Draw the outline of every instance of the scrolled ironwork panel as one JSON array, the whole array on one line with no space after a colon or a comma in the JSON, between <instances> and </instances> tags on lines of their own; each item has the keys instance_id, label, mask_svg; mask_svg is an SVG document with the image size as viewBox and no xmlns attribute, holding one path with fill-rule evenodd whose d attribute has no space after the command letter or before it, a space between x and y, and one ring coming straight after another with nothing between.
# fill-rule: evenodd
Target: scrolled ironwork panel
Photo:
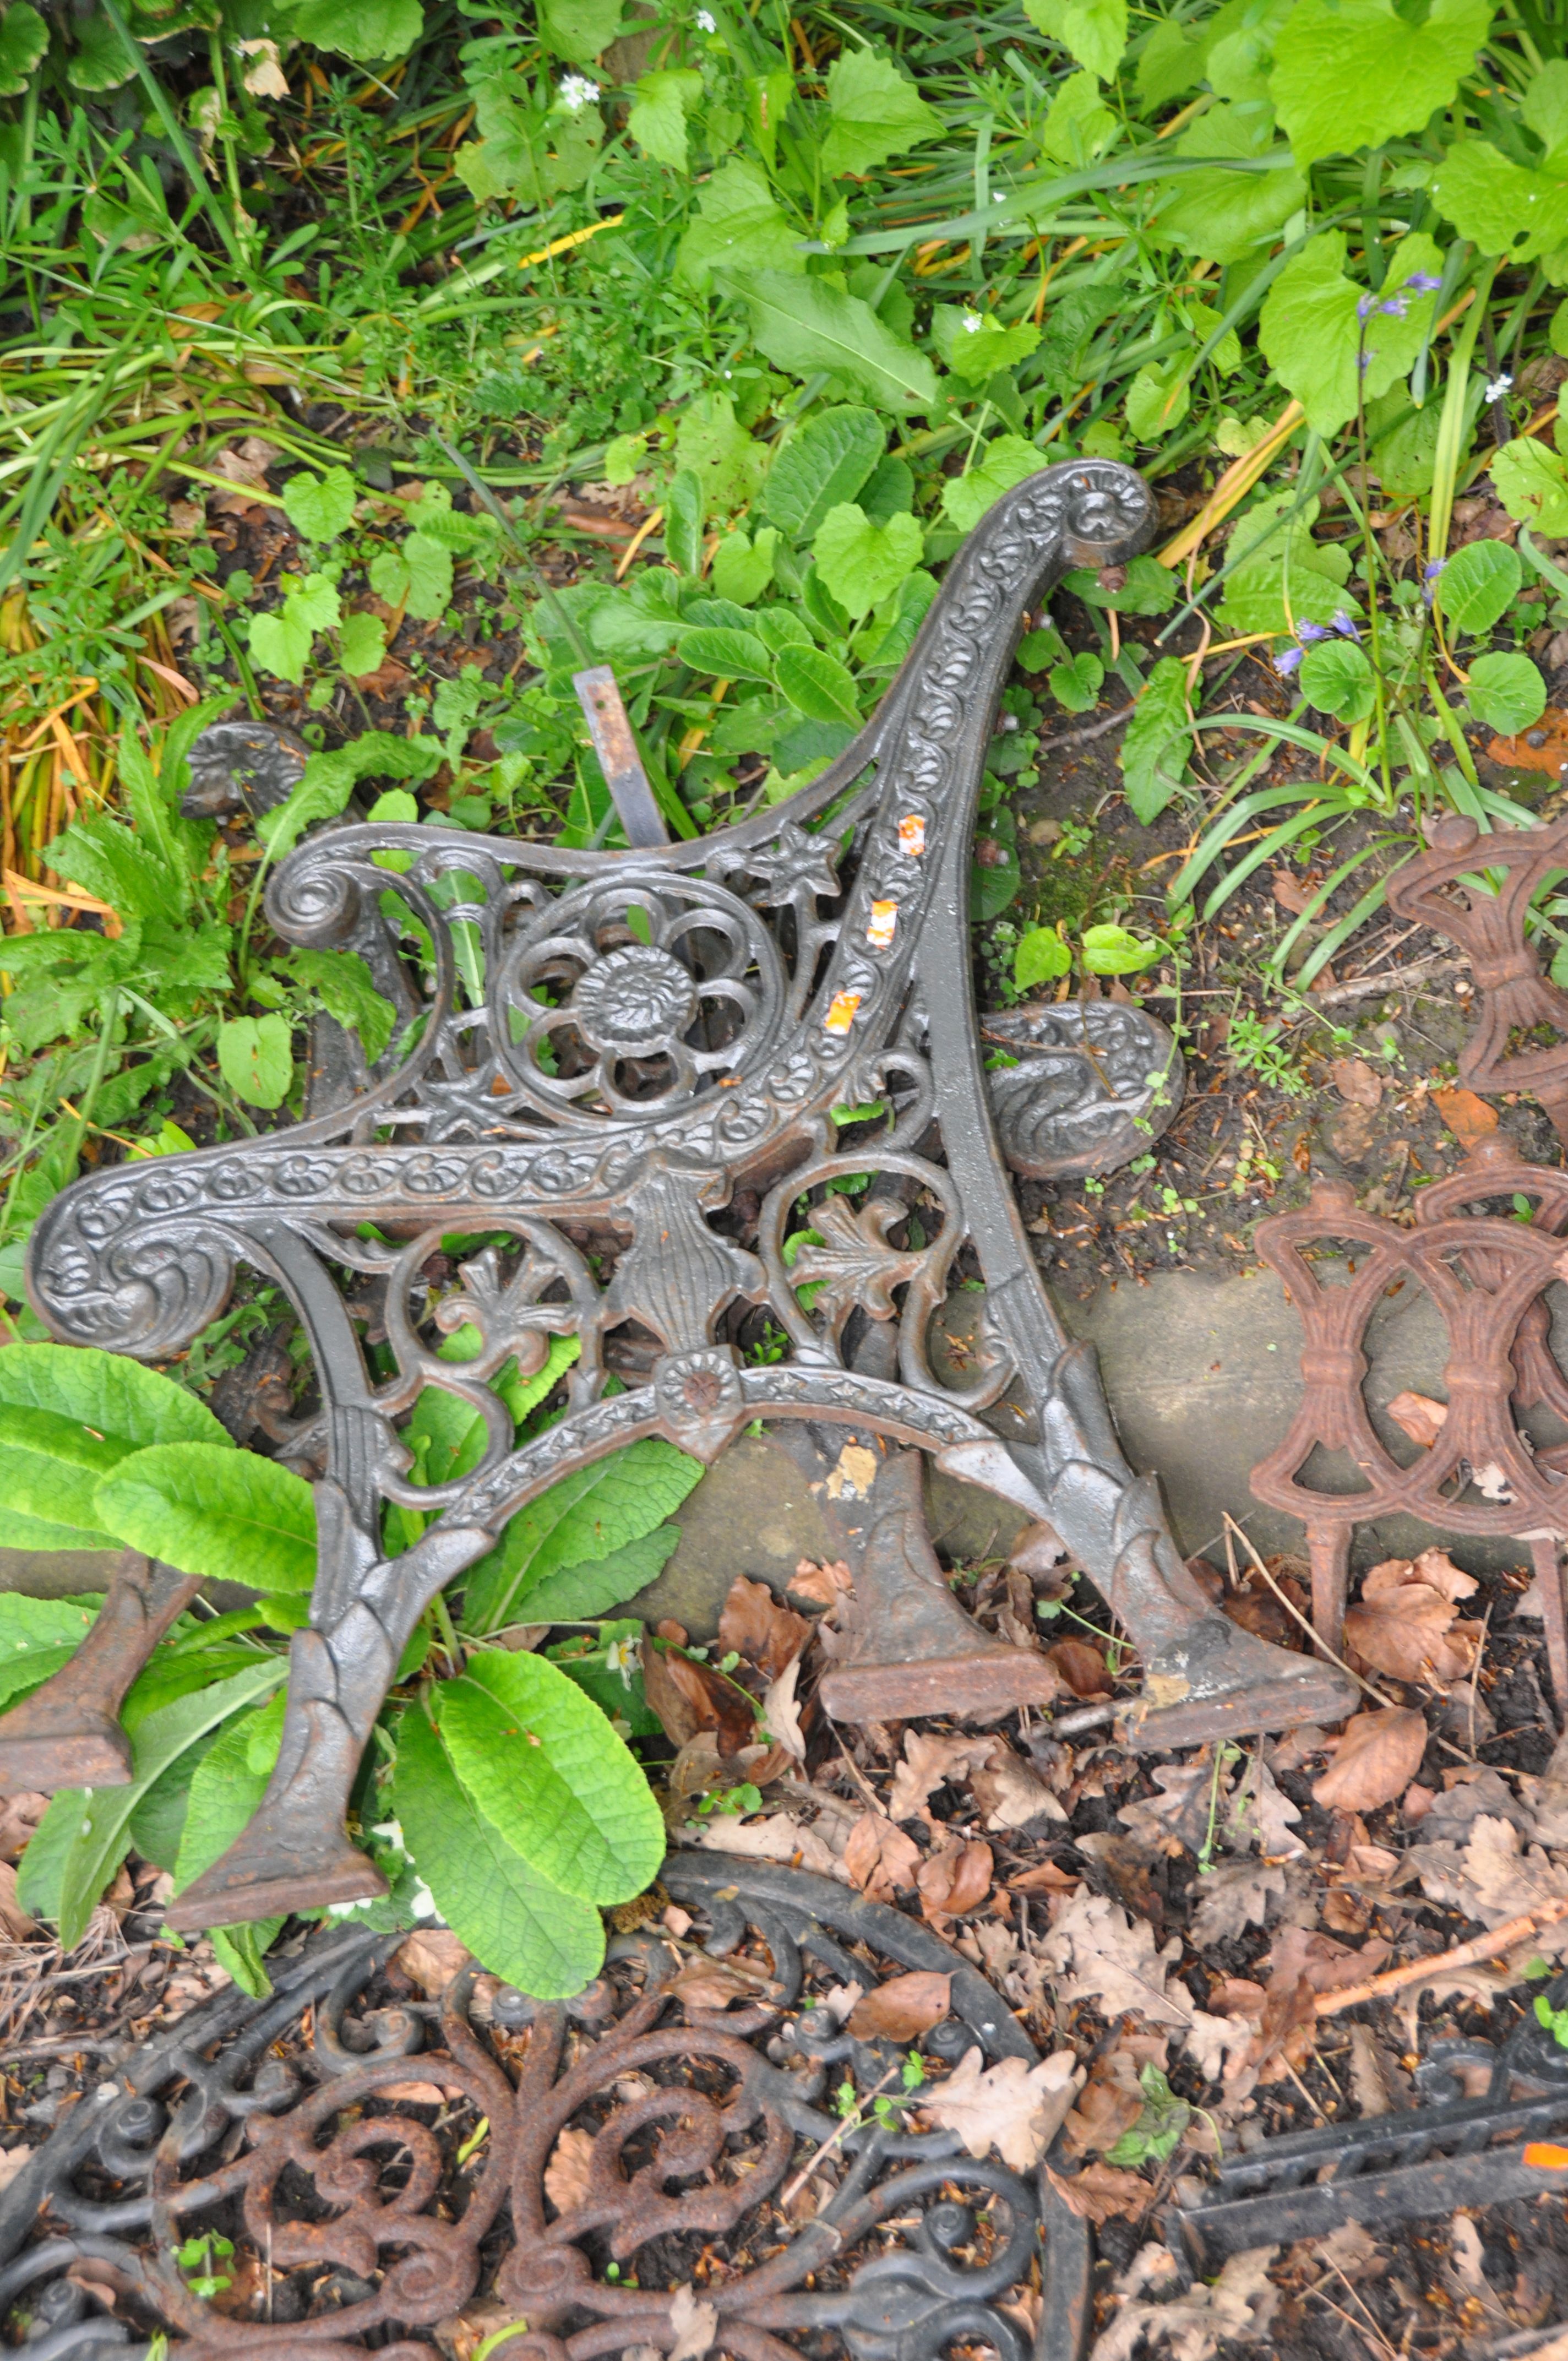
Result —
<instances>
[{"instance_id":1,"label":"scrolled ironwork panel","mask_svg":"<svg viewBox=\"0 0 1568 2361\"><path fill-rule=\"evenodd\" d=\"M32 1300L57 1336L160 1358L218 1312L241 1259L290 1294L308 1332L321 1389L320 1566L308 1629L293 1638L283 1750L252 1825L170 1911L183 1927L258 1917L290 1902L346 1901L380 1884L342 1828L354 1769L405 1642L433 1591L488 1551L506 1519L557 1477L637 1435L657 1433L707 1461L755 1417L834 1422L923 1449L1053 1525L1134 1636L1146 1673L1132 1735L1154 1747L1343 1713L1351 1697L1338 1671L1275 1651L1213 1610L1183 1566L1151 1479L1126 1466L1088 1348L1069 1343L1041 1284L996 1133L973 1004L968 906L973 821L996 703L1025 611L1072 566L1124 560L1149 538L1153 501L1132 470L1090 460L1046 469L1000 500L955 556L909 658L872 721L824 775L787 805L707 840L605 854L421 827L334 827L300 845L270 883L268 916L287 941L367 945L416 1014L402 1062L385 1059L351 1100L271 1137L95 1174L60 1193L37 1225L28 1265ZM435 1492L411 1493L398 1423L424 1385L457 1393L485 1416L488 1447L471 1475ZM566 1414L543 1436L514 1448L486 1382L509 1356L537 1367L552 1334L578 1341ZM933 1376L926 1330L962 1249L986 1284L985 1382L953 1393ZM433 1240L466 1230L513 1242L473 1256L433 1320L479 1329L480 1361L442 1361L420 1271ZM338 1283L342 1269L385 1279L395 1376L372 1378ZM923 1660L952 1666L949 1710L995 1706L995 1650L952 1647L916 1619ZM440 1511L414 1545L390 1559L380 1543L384 1501L414 1499ZM848 1206L837 1188L850 1148L857 1171L886 1170L914 1202ZM780 1243L799 1205L822 1221L801 1243L820 1294L807 1312ZM741 1327L764 1311L786 1336L787 1359L749 1366ZM881 1577L900 1597L929 1569L890 1529ZM1004 1444L985 1420L1003 1383L1027 1417ZM893 1334L892 1376L859 1367L866 1331ZM1005 1121L1036 1132L1014 1087ZM605 1397L613 1356L629 1390ZM845 1133L834 1115L876 1108Z\"/></svg>"}]
</instances>

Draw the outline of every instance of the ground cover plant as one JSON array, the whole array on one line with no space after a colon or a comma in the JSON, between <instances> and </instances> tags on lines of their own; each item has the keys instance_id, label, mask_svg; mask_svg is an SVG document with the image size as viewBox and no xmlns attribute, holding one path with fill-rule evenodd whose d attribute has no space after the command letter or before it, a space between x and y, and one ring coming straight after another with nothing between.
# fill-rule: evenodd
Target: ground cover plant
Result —
<instances>
[{"instance_id":1,"label":"ground cover plant","mask_svg":"<svg viewBox=\"0 0 1568 2361\"><path fill-rule=\"evenodd\" d=\"M243 0L40 9L12 0L0 17L0 883L1 1546L143 1549L215 1579L267 1580L258 1604L184 1619L132 1694L133 1788L54 1805L21 1856L20 1910L77 1944L138 1862L182 1885L219 1853L259 1795L278 1747L280 1685L313 1566L313 1510L289 1437L312 1400L306 1345L279 1291L252 1279L181 1362L155 1373L48 1345L20 1291L26 1236L49 1198L84 1167L257 1135L302 1113L309 1024L324 1012L380 1057L399 1018L354 953L288 950L266 928L265 882L304 830L345 812L612 847L622 840L571 681L588 664L613 667L668 828L691 836L784 799L845 748L899 669L958 543L1005 489L1060 457L1126 457L1157 491L1159 538L1126 568L1074 575L1025 637L989 752L971 895L982 1005L1080 989L1146 997L1178 1033L1192 1078L1179 1122L1116 1179L1022 1192L1052 1283L1076 1295L1156 1269L1248 1268L1255 1219L1326 1170L1396 1215L1493 1112L1452 1084L1467 983L1459 963L1383 915L1385 881L1445 809L1507 829L1552 809L1568 748L1568 55L1554 15L1477 0L1227 0L1220 7L1050 0L995 7L627 7L612 0ZM741 1613L709 1651L615 1613L668 1559L696 1467L651 1443L536 1503L424 1622L365 1758L358 1834L392 1877L388 1925L438 1914L492 1970L536 1993L574 1991L603 1956L602 1906L636 1905L671 1820L885 1889L985 1949L992 1895L1069 1892L1095 1851L1005 1817L1022 1730L963 1762L951 1840L899 1767L950 1732L855 1744L878 1823L854 1854L787 1792L824 1763L782 1681L834 1587L817 1568L788 1631ZM1396 1789L1312 1787L1282 1749L1199 1766L1205 1814L1106 1869L1122 1917L1183 1933L1258 1994L1318 1976L1330 1952L1259 1963L1282 1886L1247 1855L1245 1798L1294 1777L1327 1943L1365 1938L1419 1808L1453 1767L1453 1685L1471 1686L1464 1760L1517 1784L1547 1767L1511 1587L1494 1579L1488 1651L1445 1673L1366 1656L1404 1722ZM1241 1995L1249 2039L1102 2076L1106 2206L1210 2114L1318 2066ZM1045 1587L1020 1602L992 1564L967 1597L1042 1628L1074 1693L1136 1684L1100 1604ZM296 783L268 810L192 766L205 725L248 715L291 734ZM91 1599L0 1599L0 1698L24 1695L84 1629ZM589 1776L574 1884L503 1740L504 1710L524 1702L549 1727L540 1779ZM426 1395L407 1430L419 1482L461 1473L482 1439L449 1396ZM1103 1795L1137 1778L1058 1747L1043 1775L1080 1837L1104 1836ZM1453 1826L1426 1895L1483 1926L1499 1879ZM520 1438L554 1415L567 1370L559 1354L507 1394ZM273 1927L214 1938L229 1971L259 1987ZM1568 903L1550 889L1531 920L1560 979L1568 978ZM1504 1114L1526 1150L1556 1153L1526 1104ZM1038 2000L1040 1952L993 1962ZM1053 1985L1091 1982L1069 1943L1051 1958ZM1496 1738L1475 1739L1476 1680L1497 1702Z\"/></svg>"}]
</instances>

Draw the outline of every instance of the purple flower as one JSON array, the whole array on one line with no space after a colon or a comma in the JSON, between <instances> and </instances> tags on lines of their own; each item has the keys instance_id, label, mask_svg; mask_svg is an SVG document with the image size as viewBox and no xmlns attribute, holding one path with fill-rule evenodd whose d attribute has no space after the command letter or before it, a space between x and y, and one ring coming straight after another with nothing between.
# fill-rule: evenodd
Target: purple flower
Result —
<instances>
[{"instance_id":1,"label":"purple flower","mask_svg":"<svg viewBox=\"0 0 1568 2361\"><path fill-rule=\"evenodd\" d=\"M1439 276L1429 272L1419 271L1410 275L1403 283L1406 288L1417 293L1435 292L1440 287L1442 282Z\"/></svg>"},{"instance_id":2,"label":"purple flower","mask_svg":"<svg viewBox=\"0 0 1568 2361\"><path fill-rule=\"evenodd\" d=\"M1332 629L1340 635L1355 641L1359 640L1359 631L1354 621L1345 610L1336 610L1332 619Z\"/></svg>"},{"instance_id":3,"label":"purple flower","mask_svg":"<svg viewBox=\"0 0 1568 2361\"><path fill-rule=\"evenodd\" d=\"M1377 299L1370 292L1360 297L1357 305L1357 317L1360 322L1365 323L1376 306Z\"/></svg>"},{"instance_id":4,"label":"purple flower","mask_svg":"<svg viewBox=\"0 0 1568 2361\"><path fill-rule=\"evenodd\" d=\"M1403 318L1408 313L1409 303L1407 296L1397 295L1381 302L1377 307L1380 313L1387 315Z\"/></svg>"},{"instance_id":5,"label":"purple flower","mask_svg":"<svg viewBox=\"0 0 1568 2361\"><path fill-rule=\"evenodd\" d=\"M1304 643L1324 641L1331 636L1330 627L1310 620L1301 622L1298 628L1298 638Z\"/></svg>"},{"instance_id":6,"label":"purple flower","mask_svg":"<svg viewBox=\"0 0 1568 2361\"><path fill-rule=\"evenodd\" d=\"M1433 587L1447 563L1446 559L1440 558L1428 564L1423 570L1422 579L1423 583L1422 596L1423 603L1430 608L1433 602L1434 591Z\"/></svg>"},{"instance_id":7,"label":"purple flower","mask_svg":"<svg viewBox=\"0 0 1568 2361\"><path fill-rule=\"evenodd\" d=\"M1302 649L1292 644L1277 653L1273 660L1275 670L1282 676L1289 676L1298 669L1302 660Z\"/></svg>"}]
</instances>

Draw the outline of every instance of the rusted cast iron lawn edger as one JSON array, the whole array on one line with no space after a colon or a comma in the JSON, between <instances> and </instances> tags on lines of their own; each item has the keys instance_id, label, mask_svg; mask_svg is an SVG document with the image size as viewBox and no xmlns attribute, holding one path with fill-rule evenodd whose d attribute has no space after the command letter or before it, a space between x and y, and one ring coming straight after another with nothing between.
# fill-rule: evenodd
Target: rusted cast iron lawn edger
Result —
<instances>
[{"instance_id":1,"label":"rusted cast iron lawn edger","mask_svg":"<svg viewBox=\"0 0 1568 2361\"><path fill-rule=\"evenodd\" d=\"M987 744L1022 617L1073 566L1123 562L1149 538L1151 497L1128 468L1090 460L1046 469L998 502L955 558L912 653L877 713L829 770L786 804L707 840L654 843L651 809L628 802L629 851L574 851L424 826L344 826L308 840L270 883L268 917L288 942L356 948L417 1033L417 1048L353 1080L342 1036L323 1066L351 1079L344 1098L288 1132L89 1176L61 1193L37 1225L28 1265L32 1300L58 1338L164 1359L221 1312L241 1258L287 1291L311 1342L321 1395L320 1560L308 1628L293 1638L283 1748L263 1805L230 1850L171 1905L171 1922L191 1928L372 1895L380 1879L344 1830L344 1810L361 1751L408 1638L433 1593L490 1549L506 1521L558 1477L637 1437L658 1434L707 1462L754 1419L805 1422L861 1438L879 1453L848 1648L824 1695L837 1718L1001 1709L1047 1693L1041 1657L989 1641L955 1605L930 1547L904 1454L917 1450L1048 1525L1097 1585L1138 1646L1146 1678L1132 1731L1150 1748L1343 1716L1354 1694L1335 1667L1272 1649L1212 1608L1183 1566L1150 1476L1135 1477L1121 1455L1090 1350L1069 1342L1042 1286L1010 1185L1003 1142L1036 1170L1053 1111L1067 1146L1127 1113L1094 1072L1095 1035L1053 1009L1011 1039L996 1125L977 1031L967 921L971 837ZM436 1488L411 1485L397 1422L428 1385L457 1394L486 1420L489 1446L473 1473ZM29 1722L27 1783L73 1786L104 1691L66 1668ZM526 1376L562 1334L580 1343L565 1415L521 1448L488 1380L513 1356ZM960 1257L985 1284L985 1323L970 1384L938 1383L927 1344ZM437 1319L481 1331L477 1359L438 1359L420 1270L443 1238L469 1232L515 1242L470 1254ZM343 1273L384 1273L395 1378L373 1381L340 1286ZM832 1198L808 1270L821 1285L808 1313L782 1252L796 1205ZM749 1367L735 1343L750 1307L763 1308L789 1341L786 1359ZM389 1558L380 1541L385 1501L438 1512L412 1547ZM884 1108L840 1145L833 1109ZM831 1183L869 1170L876 1177L855 1208ZM629 1384L607 1393L607 1345ZM986 1417L1006 1397L1007 1441Z\"/></svg>"}]
</instances>

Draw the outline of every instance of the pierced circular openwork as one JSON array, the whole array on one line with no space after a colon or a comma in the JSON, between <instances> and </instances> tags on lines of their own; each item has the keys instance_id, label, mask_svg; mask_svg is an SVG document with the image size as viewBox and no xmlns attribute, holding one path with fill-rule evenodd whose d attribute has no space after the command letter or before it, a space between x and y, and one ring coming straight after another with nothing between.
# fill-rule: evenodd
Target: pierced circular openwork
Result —
<instances>
[{"instance_id":1,"label":"pierced circular openwork","mask_svg":"<svg viewBox=\"0 0 1568 2361\"><path fill-rule=\"evenodd\" d=\"M708 1083L740 1074L772 1040L783 1002L784 978L777 949L757 912L723 887L705 879L662 875L581 886L534 917L515 942L500 984L500 1051L518 1087L551 1112L626 1119L665 1116Z\"/></svg>"}]
</instances>

